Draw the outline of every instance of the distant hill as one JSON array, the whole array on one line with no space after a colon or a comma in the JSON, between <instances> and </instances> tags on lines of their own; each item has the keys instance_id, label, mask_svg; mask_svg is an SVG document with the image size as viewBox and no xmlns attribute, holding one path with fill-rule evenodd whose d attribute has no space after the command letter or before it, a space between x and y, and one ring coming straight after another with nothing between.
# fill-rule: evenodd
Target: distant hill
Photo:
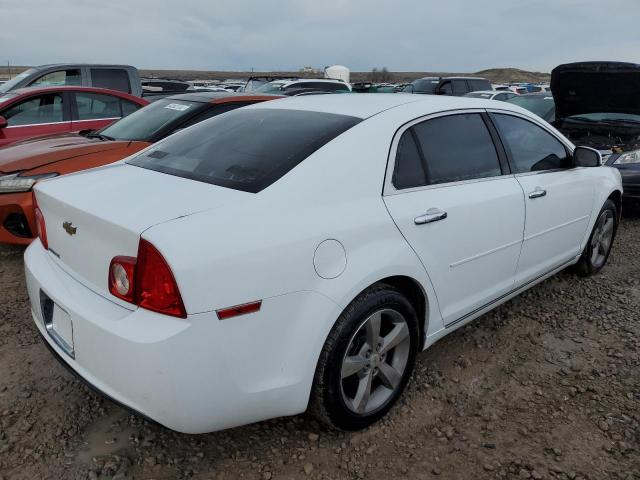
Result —
<instances>
[{"instance_id":1,"label":"distant hill","mask_svg":"<svg viewBox=\"0 0 640 480\"><path fill-rule=\"evenodd\" d=\"M386 72L386 81L392 82L405 83L421 77L434 76L477 76L486 78L494 83L527 82L536 83L549 82L550 78L549 73L527 71L514 68L492 68L473 73L453 72ZM209 80L245 79L250 76L271 75L292 76L304 78L311 78L316 77L320 74L301 73L296 71L266 72L182 70L151 69L140 69L141 76L163 77L184 80L192 80L196 79ZM370 81L372 72L351 72L351 81ZM21 66L11 66L10 73L13 76L30 67ZM9 71L6 66L0 66L0 80L9 78Z\"/></svg>"}]
</instances>

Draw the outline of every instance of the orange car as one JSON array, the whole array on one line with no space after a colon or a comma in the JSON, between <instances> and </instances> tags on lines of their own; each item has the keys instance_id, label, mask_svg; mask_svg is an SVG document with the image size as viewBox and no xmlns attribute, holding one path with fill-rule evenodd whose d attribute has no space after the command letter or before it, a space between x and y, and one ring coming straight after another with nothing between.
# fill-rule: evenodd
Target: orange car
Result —
<instances>
[{"instance_id":1,"label":"orange car","mask_svg":"<svg viewBox=\"0 0 640 480\"><path fill-rule=\"evenodd\" d=\"M273 95L258 95L210 92L196 92L163 98L141 109L97 132L87 131L76 134L52 136L23 142L0 149L0 243L28 245L36 235L31 189L37 181L108 164L125 158L179 130L206 119L243 106L281 97Z\"/></svg>"}]
</instances>

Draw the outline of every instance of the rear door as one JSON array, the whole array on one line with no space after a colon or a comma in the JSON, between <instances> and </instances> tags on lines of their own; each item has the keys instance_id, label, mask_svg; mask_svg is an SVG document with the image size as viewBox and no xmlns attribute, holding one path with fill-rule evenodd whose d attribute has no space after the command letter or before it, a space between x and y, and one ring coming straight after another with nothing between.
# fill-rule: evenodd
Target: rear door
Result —
<instances>
[{"instance_id":1,"label":"rear door","mask_svg":"<svg viewBox=\"0 0 640 480\"><path fill-rule=\"evenodd\" d=\"M3 108L0 113L7 121L7 126L0 130L0 146L39 136L64 133L71 131L71 125L69 107L69 97L67 92L52 92L44 94L35 95L21 99Z\"/></svg>"},{"instance_id":2,"label":"rear door","mask_svg":"<svg viewBox=\"0 0 640 480\"><path fill-rule=\"evenodd\" d=\"M526 118L512 114L493 112L491 117L500 134L516 178L524 192L526 207L526 221L523 246L515 284L520 286L570 261L580 253L582 240L586 234L595 199L595 187L593 177L586 168L572 168L571 152L568 147L548 129Z\"/></svg>"},{"instance_id":3,"label":"rear door","mask_svg":"<svg viewBox=\"0 0 640 480\"><path fill-rule=\"evenodd\" d=\"M384 201L393 219L422 262L434 286L445 324L449 327L512 289L521 246L524 226L524 202L522 190L516 179L509 173L504 152L496 141L497 135L486 115L478 110L430 116L408 125L396 135L392 148L390 168L385 187Z\"/></svg>"}]
</instances>

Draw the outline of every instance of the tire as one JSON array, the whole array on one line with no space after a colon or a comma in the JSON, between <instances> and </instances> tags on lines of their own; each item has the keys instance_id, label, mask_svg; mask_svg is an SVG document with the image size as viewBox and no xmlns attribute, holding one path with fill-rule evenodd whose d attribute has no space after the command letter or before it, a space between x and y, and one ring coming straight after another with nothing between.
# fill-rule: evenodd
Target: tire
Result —
<instances>
[{"instance_id":1,"label":"tire","mask_svg":"<svg viewBox=\"0 0 640 480\"><path fill-rule=\"evenodd\" d=\"M365 428L383 417L393 406L404 390L413 370L420 340L418 319L415 309L403 294L393 287L383 283L372 287L362 293L344 310L328 336L318 362L311 394L309 412L331 428L343 430L357 430ZM376 325L380 326L377 342L375 334ZM367 398L367 385L371 393ZM373 347L369 343L378 343Z\"/></svg>"},{"instance_id":2,"label":"tire","mask_svg":"<svg viewBox=\"0 0 640 480\"><path fill-rule=\"evenodd\" d=\"M581 276L587 277L595 274L603 268L607 261L611 251L618 225L618 214L616 206L612 200L608 199L604 204L600 211L588 241L578 262L575 267L576 272Z\"/></svg>"}]
</instances>

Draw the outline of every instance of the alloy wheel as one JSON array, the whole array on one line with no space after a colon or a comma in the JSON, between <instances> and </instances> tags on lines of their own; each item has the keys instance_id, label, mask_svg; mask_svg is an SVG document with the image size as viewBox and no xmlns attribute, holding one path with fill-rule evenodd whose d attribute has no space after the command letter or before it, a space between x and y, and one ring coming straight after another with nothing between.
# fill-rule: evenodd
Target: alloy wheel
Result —
<instances>
[{"instance_id":1,"label":"alloy wheel","mask_svg":"<svg viewBox=\"0 0 640 480\"><path fill-rule=\"evenodd\" d=\"M408 363L411 344L411 335L406 319L397 310L383 309L373 313L362 323L351 339L341 365L341 387L342 397L348 409L359 415L367 415L384 407L390 400L400 385Z\"/></svg>"},{"instance_id":2,"label":"alloy wheel","mask_svg":"<svg viewBox=\"0 0 640 480\"><path fill-rule=\"evenodd\" d=\"M612 243L614 231L615 222L613 214L610 210L603 210L597 221L591 241L591 245L590 260L594 268L599 268L603 266L605 262Z\"/></svg>"}]
</instances>

